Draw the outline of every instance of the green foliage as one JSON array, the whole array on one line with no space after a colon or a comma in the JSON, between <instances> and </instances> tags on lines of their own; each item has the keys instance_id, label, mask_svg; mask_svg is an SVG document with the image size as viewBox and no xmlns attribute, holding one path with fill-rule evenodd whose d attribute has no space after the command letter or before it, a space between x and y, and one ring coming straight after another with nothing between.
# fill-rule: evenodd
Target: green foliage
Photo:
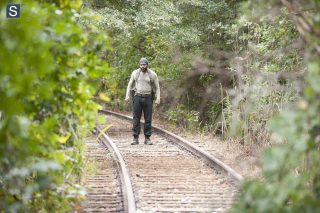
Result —
<instances>
[{"instance_id":1,"label":"green foliage","mask_svg":"<svg viewBox=\"0 0 320 213\"><path fill-rule=\"evenodd\" d=\"M269 143L270 135L267 131L266 126L268 120L274 115L285 108L299 98L301 91L301 83L295 77L304 71L303 64L302 46L297 45L301 40L298 33L289 17L288 10L282 7L277 14L268 14L260 12L259 17L255 12L254 1L247 1L242 4L241 10L246 12L241 14L238 22L230 27L230 34L233 39L228 42L233 45L235 52L241 56L234 59L231 68L237 75L237 85L230 93L232 104L224 109L229 126L228 131L230 135L240 138L247 143Z\"/></svg>"},{"instance_id":2,"label":"green foliage","mask_svg":"<svg viewBox=\"0 0 320 213\"><path fill-rule=\"evenodd\" d=\"M180 105L175 109L177 110L172 110L167 112L166 118L170 121L178 125L191 130L195 130L199 128L199 112L193 110L189 110L184 107L186 106Z\"/></svg>"},{"instance_id":3,"label":"green foliage","mask_svg":"<svg viewBox=\"0 0 320 213\"><path fill-rule=\"evenodd\" d=\"M6 19L2 9L0 19L0 64L0 98L1 102L0 109L1 116L0 126L0 209L6 212L46 212L50 211L63 212L70 210L70 205L83 195L83 189L75 184L79 180L81 171L83 167L82 156L83 145L82 140L88 130L94 125L94 121L98 107L91 99L95 91L95 87L99 82L99 77L108 70L108 66L99 58L98 51L105 49L108 44L105 36L100 36L89 28L83 30L76 21L80 16L75 9L79 2L59 1L60 8L49 4L30 1L24 1L20 19Z\"/></svg>"},{"instance_id":4,"label":"green foliage","mask_svg":"<svg viewBox=\"0 0 320 213\"><path fill-rule=\"evenodd\" d=\"M231 212L316 212L320 211L319 199L320 199L319 189L320 183L319 175L320 161L319 147L320 137L319 133L320 121L319 117L320 105L318 99L320 92L319 88L311 83L308 79L312 78L319 86L320 82L320 65L319 61L309 61L308 75L306 79L309 84L305 89L305 99L298 103L299 108L293 111L284 112L272 120L270 124L270 128L277 137L286 140L286 144L279 145L265 152L263 159L263 166L265 179L265 183L255 182L249 181L244 184L244 192L241 196L240 201Z\"/></svg>"},{"instance_id":5,"label":"green foliage","mask_svg":"<svg viewBox=\"0 0 320 213\"><path fill-rule=\"evenodd\" d=\"M209 106L207 114L208 116L208 120L203 127L205 131L210 132L218 133L222 135L223 136L225 136L226 122L224 114L223 109L226 108L229 103L226 98L224 99L223 99L219 102L212 102Z\"/></svg>"},{"instance_id":6,"label":"green foliage","mask_svg":"<svg viewBox=\"0 0 320 213\"><path fill-rule=\"evenodd\" d=\"M197 82L201 75L196 75L194 79L186 79L186 77L192 70L194 60L198 57L209 57L210 53L207 47L208 43L216 48L226 49L231 47L223 41L227 39L223 35L226 30L222 26L233 21L235 14L235 3L228 1L207 1L203 0L195 1L172 1L168 0L164 1L153 0L117 1L86 1L88 5L94 8L99 19L98 23L90 23L96 25L99 29L107 32L112 38L112 44L115 48L114 52L105 54L113 69L106 77L109 85L104 85L103 89L109 94L112 100L117 105L123 105L118 102L123 101L125 91L130 75L133 70L138 68L138 62L141 57L147 57L150 61L150 67L155 70L160 78L160 83L162 91L162 103L169 105L171 100L175 99L177 103L171 104L173 109L176 107L178 102L193 110L198 111L198 100L202 98L202 93L193 93L193 88L187 88L179 94L172 93L172 90L176 90L191 82ZM196 96L188 101L184 99L188 93ZM205 90L205 85L198 86L201 91Z\"/></svg>"},{"instance_id":7,"label":"green foliage","mask_svg":"<svg viewBox=\"0 0 320 213\"><path fill-rule=\"evenodd\" d=\"M240 197L239 201L230 212L320 212L320 207L319 203L320 197L320 155L319 151L320 145L320 121L319 117L320 107L319 96L320 98L320 60L318 46L319 48L320 38L315 43L314 36L319 29L319 19L312 19L319 16L320 6L319 2L315 1L310 1L303 6L308 7L312 6L317 9L310 13L302 14L313 22L309 22L311 30L309 31L310 35L301 31L304 38L308 44L306 61L307 71L305 78L305 86L303 92L303 97L297 102L296 107L289 110L284 111L277 116L273 118L269 125L274 137L281 143L265 152L262 160L265 182L255 181L246 181L243 187L244 190ZM291 4L296 4L291 2L285 6L297 13ZM295 23L299 26L299 22Z\"/></svg>"}]
</instances>

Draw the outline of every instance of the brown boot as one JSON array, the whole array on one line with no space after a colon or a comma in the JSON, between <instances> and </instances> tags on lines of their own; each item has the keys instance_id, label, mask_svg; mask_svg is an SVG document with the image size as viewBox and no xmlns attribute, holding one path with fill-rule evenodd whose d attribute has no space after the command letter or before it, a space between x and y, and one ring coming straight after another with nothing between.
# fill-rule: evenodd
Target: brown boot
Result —
<instances>
[{"instance_id":1,"label":"brown boot","mask_svg":"<svg viewBox=\"0 0 320 213\"><path fill-rule=\"evenodd\" d=\"M138 138L134 138L132 143L130 144L133 145L138 145L139 143L139 142Z\"/></svg>"},{"instance_id":2,"label":"brown boot","mask_svg":"<svg viewBox=\"0 0 320 213\"><path fill-rule=\"evenodd\" d=\"M146 139L145 137L145 142L143 142L147 145L153 145L153 144L148 136Z\"/></svg>"}]
</instances>

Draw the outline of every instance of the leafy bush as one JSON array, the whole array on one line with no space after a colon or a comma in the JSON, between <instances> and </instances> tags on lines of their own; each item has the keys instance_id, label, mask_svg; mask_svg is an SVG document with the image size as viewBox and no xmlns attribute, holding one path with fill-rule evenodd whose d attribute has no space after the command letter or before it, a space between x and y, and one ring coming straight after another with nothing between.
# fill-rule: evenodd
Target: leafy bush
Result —
<instances>
[{"instance_id":1,"label":"leafy bush","mask_svg":"<svg viewBox=\"0 0 320 213\"><path fill-rule=\"evenodd\" d=\"M258 15L252 12L258 9L254 7L254 1L245 1L241 7L242 12L238 22L231 27L229 32L232 36L230 42L234 45L234 49L238 55L233 61L230 69L236 73L237 79L235 86L229 93L231 100L231 105L224 109L229 126L228 131L229 135L235 136L243 141L247 144L256 143L267 144L270 140L270 135L267 130L266 125L271 117L289 106L300 97L302 82L296 77L301 75L304 71L303 64L303 47L298 45L301 40L298 33L289 17L288 10L282 7L279 13L272 16L262 12Z\"/></svg>"},{"instance_id":2,"label":"leafy bush","mask_svg":"<svg viewBox=\"0 0 320 213\"><path fill-rule=\"evenodd\" d=\"M319 58L316 57L309 62L308 67L308 72L306 79L308 85L304 90L304 99L298 102L297 109L284 112L271 121L270 128L279 140L286 141L286 144L278 145L265 152L263 159L263 166L265 181L264 183L256 181L246 181L243 187L244 191L241 196L239 201L231 212L320 212L319 202L320 196L320 162L319 146L320 140L320 121L319 117L320 107L319 99L320 91L319 87L320 83L320 67Z\"/></svg>"},{"instance_id":3,"label":"leafy bush","mask_svg":"<svg viewBox=\"0 0 320 213\"><path fill-rule=\"evenodd\" d=\"M283 1L296 19L295 14L299 14L299 17L303 17L300 21L295 23L301 34L304 38L307 44L306 53L306 60L307 72L305 76L306 85L303 91L303 97L299 100L294 108L288 109L275 116L270 123L269 127L273 134L273 139L277 139L278 144L265 152L262 160L265 182L255 181L245 181L242 193L239 200L230 212L320 212L320 207L319 203L320 197L320 155L319 151L320 145L320 104L319 100L320 94L320 53L319 24L320 6L319 1L309 1L303 1L303 7L296 7L296 4L302 5L302 1ZM304 22L309 24L309 30L302 29L300 24ZM316 8L306 13L304 8Z\"/></svg>"},{"instance_id":4,"label":"leafy bush","mask_svg":"<svg viewBox=\"0 0 320 213\"><path fill-rule=\"evenodd\" d=\"M199 112L192 110L188 110L185 106L181 105L180 105L175 109L177 110L171 110L167 112L166 118L170 121L178 125L191 130L194 130L199 128Z\"/></svg>"},{"instance_id":5,"label":"leafy bush","mask_svg":"<svg viewBox=\"0 0 320 213\"><path fill-rule=\"evenodd\" d=\"M106 48L108 43L105 36L99 36L89 28L85 30L76 23L80 16L76 11L79 1L57 1L58 7L53 4L39 3L32 1L23 1L20 19L5 19L4 10L1 10L0 23L0 71L0 109L1 113L0 132L0 209L6 212L48 212L53 210L57 212L66 212L75 199L83 195L83 191L76 183L79 179L83 165L82 158L83 143L82 138L93 125L98 107L91 99L95 91L94 86L99 82L98 78L109 69L107 65L98 57L97 52ZM2 9L6 3L0 3Z\"/></svg>"}]
</instances>

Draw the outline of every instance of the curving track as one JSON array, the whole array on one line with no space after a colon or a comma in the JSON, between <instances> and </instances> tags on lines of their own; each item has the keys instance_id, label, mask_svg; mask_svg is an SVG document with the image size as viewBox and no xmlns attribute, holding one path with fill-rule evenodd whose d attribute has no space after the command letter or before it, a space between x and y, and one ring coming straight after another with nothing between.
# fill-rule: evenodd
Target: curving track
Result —
<instances>
[{"instance_id":1,"label":"curving track","mask_svg":"<svg viewBox=\"0 0 320 213\"><path fill-rule=\"evenodd\" d=\"M143 145L143 136L140 140L140 144L135 146L130 145L132 139L131 132L131 122L124 120L129 118L122 117L118 114L116 118L114 115L106 115L108 124L112 123L113 127L108 131L108 135L103 135L102 140L105 143L112 140L124 159L124 164L130 177L130 181L132 185L135 206L126 201L131 200L126 195L125 188L118 186L118 189L113 189L115 193L119 189L118 199L126 198L119 203L117 212L221 212L226 212L235 199L238 192L238 185L242 178L230 168L207 153L198 149L191 144L178 137L178 138L165 130L155 129L152 138L154 145ZM123 177L116 181L124 183ZM107 124L99 126L102 128ZM100 180L108 183L110 181ZM115 167L110 166L110 170Z\"/></svg>"},{"instance_id":2,"label":"curving track","mask_svg":"<svg viewBox=\"0 0 320 213\"><path fill-rule=\"evenodd\" d=\"M82 183L87 188L88 192L86 200L82 203L82 207L80 212L123 212L124 208L123 195L121 191L121 185L119 177L119 173L116 162L110 152L105 145L100 142L96 141L96 137L91 136L86 139L87 148L86 155L87 162L94 168L95 172L89 172L86 174Z\"/></svg>"}]
</instances>

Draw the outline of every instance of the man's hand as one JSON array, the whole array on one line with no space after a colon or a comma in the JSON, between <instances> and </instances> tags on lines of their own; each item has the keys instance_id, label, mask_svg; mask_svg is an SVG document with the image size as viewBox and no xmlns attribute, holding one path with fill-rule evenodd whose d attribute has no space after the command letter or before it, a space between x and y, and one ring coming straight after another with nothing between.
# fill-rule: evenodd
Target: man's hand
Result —
<instances>
[{"instance_id":1,"label":"man's hand","mask_svg":"<svg viewBox=\"0 0 320 213\"><path fill-rule=\"evenodd\" d=\"M156 99L155 104L158 105L160 104L160 99Z\"/></svg>"},{"instance_id":2,"label":"man's hand","mask_svg":"<svg viewBox=\"0 0 320 213\"><path fill-rule=\"evenodd\" d=\"M126 96L125 101L129 101L130 99L131 98L127 97Z\"/></svg>"}]
</instances>

